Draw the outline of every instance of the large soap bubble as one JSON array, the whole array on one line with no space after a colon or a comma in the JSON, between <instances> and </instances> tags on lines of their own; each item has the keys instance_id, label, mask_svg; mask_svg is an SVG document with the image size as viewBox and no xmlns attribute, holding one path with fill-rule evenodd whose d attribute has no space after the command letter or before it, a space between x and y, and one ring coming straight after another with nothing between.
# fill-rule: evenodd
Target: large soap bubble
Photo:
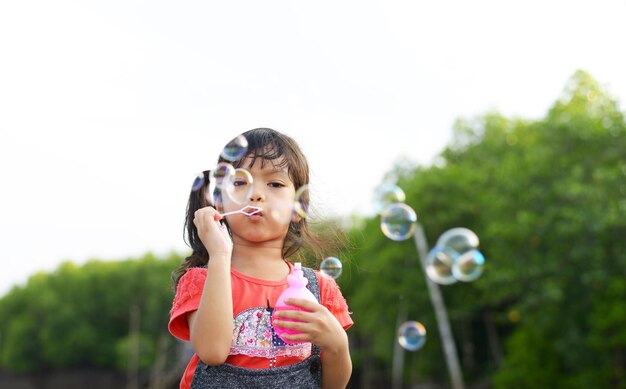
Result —
<instances>
[{"instance_id":1,"label":"large soap bubble","mask_svg":"<svg viewBox=\"0 0 626 389\"><path fill-rule=\"evenodd\" d=\"M476 280L482 273L485 260L484 255L479 251L475 249L466 252L458 256L458 257L454 262L452 268L452 273L457 280L467 282Z\"/></svg>"},{"instance_id":2,"label":"large soap bubble","mask_svg":"<svg viewBox=\"0 0 626 389\"><path fill-rule=\"evenodd\" d=\"M436 245L444 247L449 247L455 251L462 254L469 250L476 249L479 245L479 238L474 232L466 228L459 227L457 228L453 228L443 233L439 238Z\"/></svg>"},{"instance_id":3,"label":"large soap bubble","mask_svg":"<svg viewBox=\"0 0 626 389\"><path fill-rule=\"evenodd\" d=\"M342 271L342 262L338 258L334 257L328 257L321 262L320 267L320 271L324 274L336 279L341 275Z\"/></svg>"},{"instance_id":4,"label":"large soap bubble","mask_svg":"<svg viewBox=\"0 0 626 389\"><path fill-rule=\"evenodd\" d=\"M230 163L222 162L217 165L217 166L211 173L211 178L215 180L217 188L222 188L226 184L233 181L235 174L235 168Z\"/></svg>"},{"instance_id":5,"label":"large soap bubble","mask_svg":"<svg viewBox=\"0 0 626 389\"><path fill-rule=\"evenodd\" d=\"M221 156L225 159L229 161L237 161L245 156L248 148L248 142L244 135L239 135L229 142L228 142L222 151Z\"/></svg>"},{"instance_id":6,"label":"large soap bubble","mask_svg":"<svg viewBox=\"0 0 626 389\"><path fill-rule=\"evenodd\" d=\"M381 214L381 229L387 237L395 241L401 241L409 239L413 234L416 228L417 217L413 209L406 204L398 203L387 205Z\"/></svg>"},{"instance_id":7,"label":"large soap bubble","mask_svg":"<svg viewBox=\"0 0 626 389\"><path fill-rule=\"evenodd\" d=\"M222 194L223 198L227 197L234 202L238 204L243 204L248 202L252 195L254 189L253 184L253 178L249 171L243 168L235 169L230 179L224 179L221 186Z\"/></svg>"},{"instance_id":8,"label":"large soap bubble","mask_svg":"<svg viewBox=\"0 0 626 389\"><path fill-rule=\"evenodd\" d=\"M456 282L457 280L454 276L452 269L456 260L459 255L458 253L449 247L443 246L435 246L428 254L426 258L426 273L431 280L439 284L448 285Z\"/></svg>"},{"instance_id":9,"label":"large soap bubble","mask_svg":"<svg viewBox=\"0 0 626 389\"><path fill-rule=\"evenodd\" d=\"M453 262L450 268L451 273L454 278L461 281L468 282L476 280L482 273L484 265L485 259L482 253L478 251L479 239L477 235L472 231L466 228L459 227L453 228L443 233L439 238L436 245L458 254L453 258Z\"/></svg>"}]
</instances>

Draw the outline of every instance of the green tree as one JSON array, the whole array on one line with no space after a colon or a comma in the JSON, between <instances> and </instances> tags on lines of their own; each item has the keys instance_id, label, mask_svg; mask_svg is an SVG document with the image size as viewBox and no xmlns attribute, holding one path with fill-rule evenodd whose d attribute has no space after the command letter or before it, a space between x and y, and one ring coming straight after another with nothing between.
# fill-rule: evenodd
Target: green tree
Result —
<instances>
[{"instance_id":1,"label":"green tree","mask_svg":"<svg viewBox=\"0 0 626 389\"><path fill-rule=\"evenodd\" d=\"M433 167L399 167L390 173L407 194L406 203L414 207L432 245L440 234L453 227L466 226L480 235L487 262L483 276L473 283L459 283L442 288L457 341L467 381L483 381L492 376L495 387L622 387L626 386L625 300L626 245L623 240L626 230L626 126L619 107L586 72L578 71L572 77L561 96L541 121L507 118L497 113L489 113L476 118L456 122L454 138ZM367 340L363 353L373 352L383 372L388 372L395 333L395 321L400 297L407 306L410 318L422 321L429 331L428 341L407 367L407 377L413 381L446 381L446 374L433 315L412 242L392 242L383 237L375 217L350 232L356 249L350 258L352 278L343 281L356 322L354 337ZM357 350L356 361L367 359Z\"/></svg>"},{"instance_id":2,"label":"green tree","mask_svg":"<svg viewBox=\"0 0 626 389\"><path fill-rule=\"evenodd\" d=\"M175 253L162 260L148 254L142 258L117 261L92 260L81 266L66 261L50 274L41 273L31 276L26 285L14 287L9 293L0 299L0 315L3 319L0 323L0 368L11 371L25 373L40 370L86 366L124 369L127 363L131 341L135 335L139 341L139 368L146 369L155 361L159 339L167 335L169 352L174 348L174 341L167 332L168 314L173 297L170 274L183 259ZM130 316L132 306L138 307L139 316L137 334L131 334Z\"/></svg>"}]
</instances>

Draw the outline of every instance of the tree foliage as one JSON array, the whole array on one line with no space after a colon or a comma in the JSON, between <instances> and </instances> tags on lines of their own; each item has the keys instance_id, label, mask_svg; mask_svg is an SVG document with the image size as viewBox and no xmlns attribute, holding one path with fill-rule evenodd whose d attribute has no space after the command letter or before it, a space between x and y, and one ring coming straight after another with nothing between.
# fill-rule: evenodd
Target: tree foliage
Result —
<instances>
[{"instance_id":1,"label":"tree foliage","mask_svg":"<svg viewBox=\"0 0 626 389\"><path fill-rule=\"evenodd\" d=\"M125 369L132 339L139 338L139 368L147 368L155 361L158 337L167 333L168 314L173 297L170 274L181 261L180 256L173 254L165 259L158 259L149 254L140 259L117 261L106 261L92 260L81 266L68 262L63 263L53 273L39 273L31 276L26 285L15 287L0 300L0 364L0 368L16 372L29 372L71 367L97 367ZM132 306L140 307L137 328L133 330L130 319Z\"/></svg>"},{"instance_id":2,"label":"tree foliage","mask_svg":"<svg viewBox=\"0 0 626 389\"><path fill-rule=\"evenodd\" d=\"M487 259L483 276L476 282L442 286L467 381L491 381L494 386L506 388L565 387L626 387L626 243L626 124L615 100L611 99L587 73L580 71L573 75L561 96L542 120L511 119L492 112L473 119L458 120L454 138L433 166L408 168L404 166L391 173L407 194L406 203L415 209L431 243L447 229L461 226L473 229L481 239L481 248ZM382 361L382 371L388 374L399 306L406 304L410 318L424 322L429 332L427 344L412 360L405 373L412 381L445 380L447 376L436 325L416 251L411 241L399 243L386 240L380 231L377 217L362 221L363 226L352 231L353 246L358 247L350 258L352 279L343 280L356 323L354 336L369 346L362 353L372 353Z\"/></svg>"}]
</instances>

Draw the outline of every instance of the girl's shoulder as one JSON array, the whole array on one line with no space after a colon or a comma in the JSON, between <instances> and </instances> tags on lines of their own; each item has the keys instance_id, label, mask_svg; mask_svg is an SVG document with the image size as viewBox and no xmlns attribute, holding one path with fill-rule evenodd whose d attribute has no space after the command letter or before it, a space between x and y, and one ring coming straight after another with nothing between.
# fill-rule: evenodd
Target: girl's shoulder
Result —
<instances>
[{"instance_id":1,"label":"girl's shoulder","mask_svg":"<svg viewBox=\"0 0 626 389\"><path fill-rule=\"evenodd\" d=\"M177 290L177 295L180 290L197 289L198 286L202 287L206 279L207 273L207 267L193 267L188 269L181 277L178 282L176 290Z\"/></svg>"},{"instance_id":2,"label":"girl's shoulder","mask_svg":"<svg viewBox=\"0 0 626 389\"><path fill-rule=\"evenodd\" d=\"M311 268L314 272L318 280L319 285L320 289L325 288L333 288L339 289L339 287L335 280L335 279L328 275L323 273L319 270Z\"/></svg>"},{"instance_id":3,"label":"girl's shoulder","mask_svg":"<svg viewBox=\"0 0 626 389\"><path fill-rule=\"evenodd\" d=\"M192 267L186 270L182 277L181 275L181 280L184 278L188 278L206 277L207 271L207 265L200 267Z\"/></svg>"},{"instance_id":4,"label":"girl's shoulder","mask_svg":"<svg viewBox=\"0 0 626 389\"><path fill-rule=\"evenodd\" d=\"M318 270L315 270L319 285L320 293L321 300L323 305L329 305L334 307L343 309L347 309L347 304L345 299L342 294L339 286L335 280L331 277L323 273Z\"/></svg>"},{"instance_id":5,"label":"girl's shoulder","mask_svg":"<svg viewBox=\"0 0 626 389\"><path fill-rule=\"evenodd\" d=\"M198 308L202 294L207 271L206 268L193 267L188 269L181 277L178 282L170 313L170 320L168 326L169 331L177 338L187 341L189 340L189 329L186 317L187 313L194 311Z\"/></svg>"},{"instance_id":6,"label":"girl's shoulder","mask_svg":"<svg viewBox=\"0 0 626 389\"><path fill-rule=\"evenodd\" d=\"M353 323L347 302L342 293L339 286L334 278L333 278L317 270L315 271L319 284L321 304L325 306L338 320L344 329L348 329Z\"/></svg>"}]
</instances>

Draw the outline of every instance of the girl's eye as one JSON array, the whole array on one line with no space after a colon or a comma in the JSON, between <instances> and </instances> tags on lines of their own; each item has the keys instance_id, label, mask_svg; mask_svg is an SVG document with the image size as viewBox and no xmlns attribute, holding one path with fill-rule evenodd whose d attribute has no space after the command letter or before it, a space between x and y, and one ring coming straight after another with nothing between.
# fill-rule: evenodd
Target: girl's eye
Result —
<instances>
[{"instance_id":1,"label":"girl's eye","mask_svg":"<svg viewBox=\"0 0 626 389\"><path fill-rule=\"evenodd\" d=\"M235 180L233 183L234 186L240 186L247 185L248 183L247 181L243 180Z\"/></svg>"},{"instance_id":2,"label":"girl's eye","mask_svg":"<svg viewBox=\"0 0 626 389\"><path fill-rule=\"evenodd\" d=\"M280 188L285 186L285 185L279 182L271 182L273 183L269 183L268 185L273 188Z\"/></svg>"}]
</instances>

